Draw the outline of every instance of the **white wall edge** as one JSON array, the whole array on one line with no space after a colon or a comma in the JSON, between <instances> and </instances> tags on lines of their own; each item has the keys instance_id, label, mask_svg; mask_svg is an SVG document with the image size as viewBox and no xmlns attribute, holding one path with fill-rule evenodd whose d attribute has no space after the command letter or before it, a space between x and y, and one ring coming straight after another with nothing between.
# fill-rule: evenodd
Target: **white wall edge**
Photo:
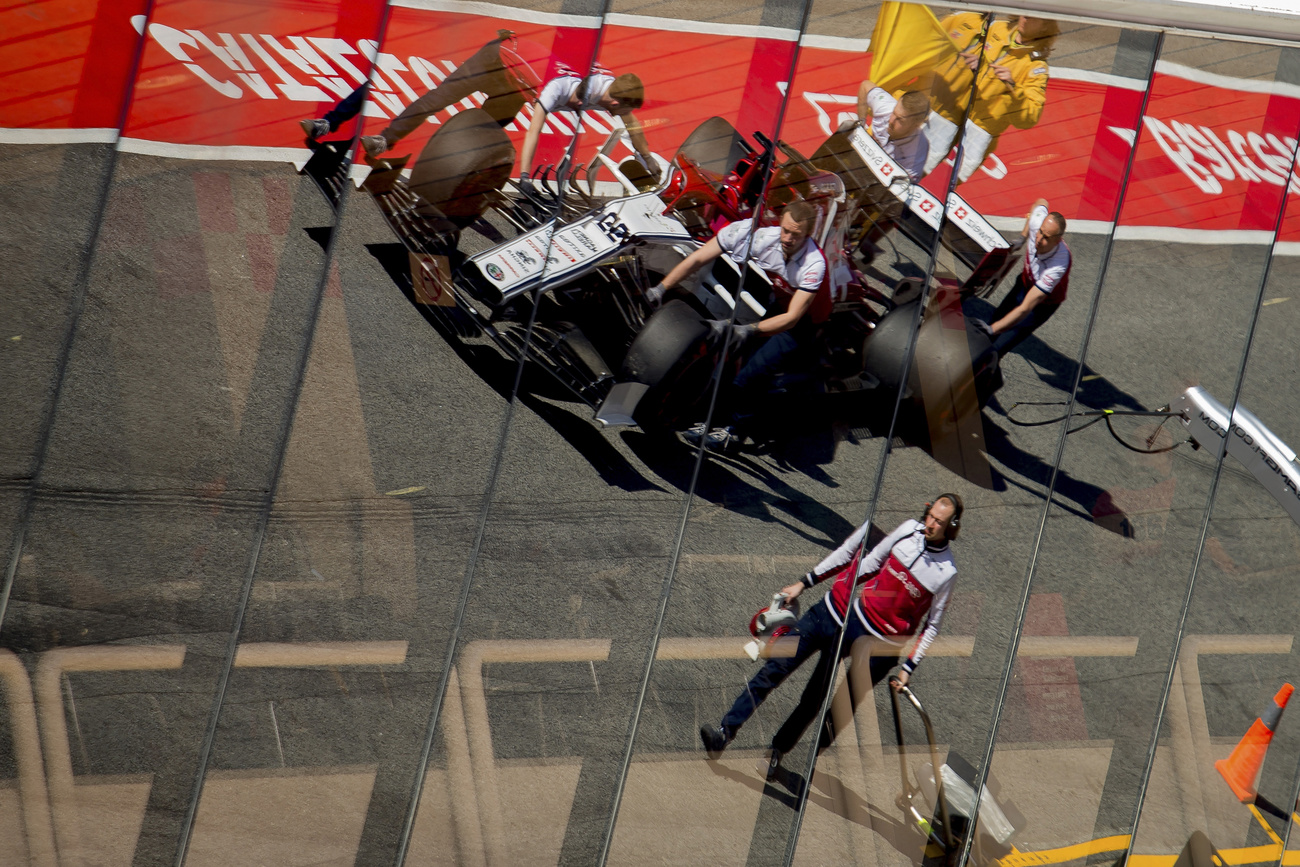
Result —
<instances>
[{"instance_id":1,"label":"white wall edge","mask_svg":"<svg viewBox=\"0 0 1300 867\"><path fill-rule=\"evenodd\" d=\"M118 138L118 130L109 128L56 129L49 128L0 128L0 143L13 144L68 144L91 143L114 143Z\"/></svg>"},{"instance_id":2,"label":"white wall edge","mask_svg":"<svg viewBox=\"0 0 1300 867\"><path fill-rule=\"evenodd\" d=\"M577 27L591 29L600 28L601 17L542 12L475 0L391 0L391 6L431 11L462 13L506 20L555 26Z\"/></svg>"},{"instance_id":3,"label":"white wall edge","mask_svg":"<svg viewBox=\"0 0 1300 867\"><path fill-rule=\"evenodd\" d=\"M286 162L301 161L305 148L289 148L242 146L220 146L181 144L123 137L118 142L118 151L169 158L197 160L220 160Z\"/></svg>"}]
</instances>

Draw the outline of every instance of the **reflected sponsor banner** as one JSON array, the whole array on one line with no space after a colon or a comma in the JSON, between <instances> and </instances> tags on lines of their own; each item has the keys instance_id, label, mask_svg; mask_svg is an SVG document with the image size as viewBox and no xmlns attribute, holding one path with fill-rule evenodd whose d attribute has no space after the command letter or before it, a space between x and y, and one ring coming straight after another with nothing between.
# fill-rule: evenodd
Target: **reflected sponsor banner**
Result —
<instances>
[{"instance_id":1,"label":"reflected sponsor banner","mask_svg":"<svg viewBox=\"0 0 1300 867\"><path fill-rule=\"evenodd\" d=\"M147 26L141 17L131 23L144 32L146 42L123 137L147 141L219 147L263 148L301 146L302 135L295 122L306 117L317 117L365 80L375 59L382 6L376 3L295 2L279 4L249 0L160 0L153 8Z\"/></svg>"},{"instance_id":2,"label":"reflected sponsor banner","mask_svg":"<svg viewBox=\"0 0 1300 867\"><path fill-rule=\"evenodd\" d=\"M1300 183L1290 176L1292 157L1300 130L1300 87L1278 83L1241 81L1162 63L1157 68L1121 222L1142 225L1194 226L1203 229L1272 234L1284 189L1293 194L1300 191ZM1300 215L1292 215L1281 235L1300 238Z\"/></svg>"},{"instance_id":3,"label":"reflected sponsor banner","mask_svg":"<svg viewBox=\"0 0 1300 867\"><path fill-rule=\"evenodd\" d=\"M285 4L205 0L160 0L153 10L125 134L138 141L207 148L174 154L218 158L281 158L302 148L298 119L321 116L375 70L373 91L365 105L366 133L377 132L413 100L435 86L502 29L514 30L540 78L548 75L557 61L585 69L600 37L600 62L616 73L633 71L645 84L646 103L638 112L652 148L669 158L693 128L711 116L728 117L745 136L775 129L783 99L787 105L780 136L797 150L810 155L844 118L854 116L857 88L871 65L864 41L811 36L799 47L792 31L611 14L601 32L599 19L448 0L403 0L392 6L384 45L375 42L383 4L302 0ZM1161 62L1156 72L1121 222L1128 226L1258 233L1270 231L1300 126L1300 87L1229 78ZM1040 195L1070 219L1104 224L1114 219L1122 175L1141 112L1144 83L1096 72L1053 67L1042 121L1030 129L1010 129L959 193L977 213L1020 218ZM144 0L118 4L49 0L42 24L14 8L0 15L21 38L8 40L0 53L7 97L0 101L0 126L32 130L114 127L121 108L121 90L143 22L136 9ZM539 163L557 161L575 130L562 112L549 120L541 138ZM448 116L482 103L479 93L435 116L394 151L415 154ZM618 119L597 110L584 115L583 128L599 139L621 126ZM947 169L922 180L926 201L947 196ZM506 130L519 147L532 110L528 106ZM1287 220L1283 237L1300 238L1300 213ZM798 72L789 73L798 50Z\"/></svg>"}]
</instances>

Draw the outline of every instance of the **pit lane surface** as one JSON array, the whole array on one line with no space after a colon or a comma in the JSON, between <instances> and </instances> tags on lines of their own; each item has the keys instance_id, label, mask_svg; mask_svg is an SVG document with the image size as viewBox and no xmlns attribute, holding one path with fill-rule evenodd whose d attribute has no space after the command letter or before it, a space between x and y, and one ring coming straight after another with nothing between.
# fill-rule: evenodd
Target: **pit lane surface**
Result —
<instances>
[{"instance_id":1,"label":"pit lane surface","mask_svg":"<svg viewBox=\"0 0 1300 867\"><path fill-rule=\"evenodd\" d=\"M754 667L736 652L747 620L772 591L808 568L866 515L884 442L861 428L813 424L772 453L706 460L692 486L695 453L633 432L598 430L583 409L528 372L512 405L517 369L488 345L453 345L409 303L394 280L404 255L368 200L352 195L329 251L330 214L315 191L281 165L185 162L121 155L100 221L96 194L110 164L106 147L5 147L5 295L14 313L5 351L5 476L0 518L26 535L5 620L4 813L11 861L97 857L102 863L170 863L189 828L189 863L389 863L404 840L412 863L591 863L603 845L620 779L626 782L609 850L611 863L780 863L793 820L788 790L764 790L755 762L804 682L799 676L776 692L717 766L704 763L695 728L718 718ZM1097 426L1069 437L1024 622L1025 639L1004 706L993 774L1028 821L1018 847L1035 850L1130 831L1213 474L1213 455L1181 447L1164 458L1135 456ZM1261 835L1212 771L1283 679L1295 678L1295 527L1238 466L1225 465L1184 633L1245 639L1184 641L1137 841L1149 853L1175 853L1198 827L1224 848ZM996 407L985 411L975 440L933 456L908 445L892 450L874 521L885 532L942 489L967 496L959 588L941 647L915 680L945 743L973 762L984 750L1061 427L1015 428ZM1266 251L1128 241L1116 243L1079 395L1085 407L1156 408L1194 382L1227 401L1235 384ZM920 854L892 802L898 790L887 704L881 695L819 765L795 860L908 863ZM1076 235L1071 301L1006 363L998 405L1064 399L1087 322L1102 239ZM1294 445L1293 260L1274 261L1241 402ZM86 247L96 243L48 443L41 433ZM1285 719L1260 788L1284 802L1297 756L1294 721ZM24 761L36 749L47 817L35 811ZM407 829L409 796L423 774L419 814ZM206 731L221 684L226 686L214 738ZM207 767L202 799L190 818L198 768ZM659 647L643 699L639 688L657 634Z\"/></svg>"}]
</instances>

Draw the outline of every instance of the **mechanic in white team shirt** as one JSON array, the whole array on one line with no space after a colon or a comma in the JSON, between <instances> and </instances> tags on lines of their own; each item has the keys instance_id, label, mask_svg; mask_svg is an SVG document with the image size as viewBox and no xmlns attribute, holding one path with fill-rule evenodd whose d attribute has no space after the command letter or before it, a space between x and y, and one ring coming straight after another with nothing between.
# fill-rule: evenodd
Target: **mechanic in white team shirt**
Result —
<instances>
[{"instance_id":1,"label":"mechanic in white team shirt","mask_svg":"<svg viewBox=\"0 0 1300 867\"><path fill-rule=\"evenodd\" d=\"M752 416L754 395L745 392L759 390L778 370L778 364L806 343L810 332L829 315L832 303L826 278L827 266L824 254L812 238L818 217L815 206L799 199L785 206L778 225L752 229L752 219L739 220L722 228L716 236L673 268L660 284L646 292L652 304L658 304L693 272L725 254L742 267L747 260L756 263L772 280L775 289L768 317L748 326L710 319L710 339L716 342L728 341L734 350L742 350L760 338L763 344L744 365L725 394L736 403L733 411L719 410L719 418L729 418L727 423L708 432L702 422L684 433L685 439L696 444L703 438L709 447L724 451L745 435L735 427Z\"/></svg>"},{"instance_id":2,"label":"mechanic in white team shirt","mask_svg":"<svg viewBox=\"0 0 1300 867\"><path fill-rule=\"evenodd\" d=\"M1014 285L988 320L995 350L1003 357L1050 318L1065 300L1073 256L1063 238L1066 228L1066 219L1060 213L1048 211L1048 200L1040 198L1034 203L1021 234L1026 240L1024 265Z\"/></svg>"},{"instance_id":3,"label":"mechanic in white team shirt","mask_svg":"<svg viewBox=\"0 0 1300 867\"><path fill-rule=\"evenodd\" d=\"M886 153L904 169L913 183L923 177L930 143L923 128L930 113L929 99L924 92L910 90L897 99L871 81L866 79L861 85L858 93L857 112L859 119L867 125L872 135Z\"/></svg>"},{"instance_id":4,"label":"mechanic in white team shirt","mask_svg":"<svg viewBox=\"0 0 1300 867\"><path fill-rule=\"evenodd\" d=\"M526 190L531 189L531 173L538 143L548 116L556 112L569 112L571 125L577 126L576 113L596 109L603 110L621 119L635 149L652 175L657 175L657 164L653 159L640 122L632 112L644 104L644 89L639 77L630 73L615 77L610 71L594 64L591 74L585 77L563 64L558 64L559 74L544 85L534 106L535 110L520 151L520 185Z\"/></svg>"}]
</instances>

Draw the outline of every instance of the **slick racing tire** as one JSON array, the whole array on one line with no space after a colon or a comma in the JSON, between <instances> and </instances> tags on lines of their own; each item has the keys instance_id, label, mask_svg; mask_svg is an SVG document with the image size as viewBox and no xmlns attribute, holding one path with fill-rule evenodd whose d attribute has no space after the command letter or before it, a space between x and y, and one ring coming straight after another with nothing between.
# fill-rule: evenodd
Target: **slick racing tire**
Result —
<instances>
[{"instance_id":1,"label":"slick racing tire","mask_svg":"<svg viewBox=\"0 0 1300 867\"><path fill-rule=\"evenodd\" d=\"M515 150L506 133L489 114L480 108L461 112L444 122L424 147L412 171L409 188L437 212L429 216L442 215L460 225L467 225L485 212L491 201L491 193L501 189L510 175L515 159Z\"/></svg>"},{"instance_id":2,"label":"slick racing tire","mask_svg":"<svg viewBox=\"0 0 1300 867\"><path fill-rule=\"evenodd\" d=\"M708 328L702 315L684 301L672 300L654 313L636 338L626 354L619 379L625 382L640 382L650 387L634 411L634 418L643 429L676 429L687 418L706 394L714 362L704 340Z\"/></svg>"}]
</instances>

